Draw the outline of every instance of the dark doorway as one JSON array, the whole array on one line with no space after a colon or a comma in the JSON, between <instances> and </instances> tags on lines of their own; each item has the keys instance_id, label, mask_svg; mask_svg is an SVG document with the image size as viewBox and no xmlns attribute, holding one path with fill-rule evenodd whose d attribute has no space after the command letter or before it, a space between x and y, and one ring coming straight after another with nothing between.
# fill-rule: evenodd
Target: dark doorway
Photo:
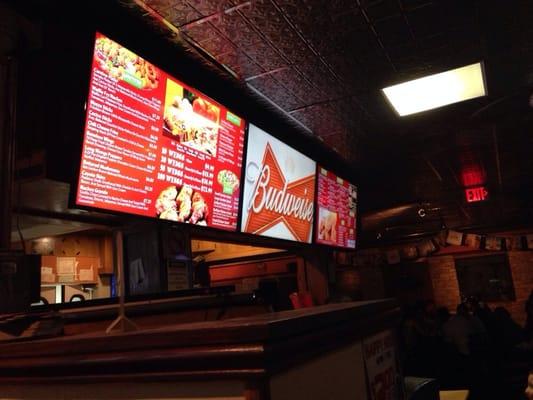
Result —
<instances>
[{"instance_id":1,"label":"dark doorway","mask_svg":"<svg viewBox=\"0 0 533 400\"><path fill-rule=\"evenodd\" d=\"M419 301L428 300L433 300L434 297L432 284L428 264L425 262L417 262L415 263L403 263L395 265L391 265L384 267L385 294L389 297L394 297L402 304L414 304Z\"/></svg>"},{"instance_id":2,"label":"dark doorway","mask_svg":"<svg viewBox=\"0 0 533 400\"><path fill-rule=\"evenodd\" d=\"M474 296L483 301L515 301L515 293L511 274L507 255L505 254L487 256L464 258L457 258L455 262L457 277L462 298Z\"/></svg>"}]
</instances>

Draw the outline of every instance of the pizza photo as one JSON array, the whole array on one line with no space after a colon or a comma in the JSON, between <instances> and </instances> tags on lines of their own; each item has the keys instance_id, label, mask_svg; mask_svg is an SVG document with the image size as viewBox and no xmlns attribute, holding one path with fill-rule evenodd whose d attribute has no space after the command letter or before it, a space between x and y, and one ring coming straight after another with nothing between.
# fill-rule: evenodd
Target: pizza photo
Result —
<instances>
[{"instance_id":1,"label":"pizza photo","mask_svg":"<svg viewBox=\"0 0 533 400\"><path fill-rule=\"evenodd\" d=\"M218 125L220 113L219 107L195 95L171 80L168 79L164 113L163 135L176 140L180 143L215 157L217 152L218 130Z\"/></svg>"},{"instance_id":2,"label":"pizza photo","mask_svg":"<svg viewBox=\"0 0 533 400\"><path fill-rule=\"evenodd\" d=\"M224 193L232 195L234 191L238 189L239 185L239 180L237 175L233 172L227 169L219 171L217 177L217 181L223 188Z\"/></svg>"}]
</instances>

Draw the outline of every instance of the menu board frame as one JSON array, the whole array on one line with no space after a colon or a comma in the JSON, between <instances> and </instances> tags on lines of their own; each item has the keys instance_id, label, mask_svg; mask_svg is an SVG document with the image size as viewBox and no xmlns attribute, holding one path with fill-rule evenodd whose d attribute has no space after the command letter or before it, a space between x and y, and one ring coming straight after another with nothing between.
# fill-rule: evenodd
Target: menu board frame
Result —
<instances>
[{"instance_id":1,"label":"menu board frame","mask_svg":"<svg viewBox=\"0 0 533 400\"><path fill-rule=\"evenodd\" d=\"M87 50L84 56L86 67L83 67L83 81L86 89L80 90L82 98L79 127L81 133L76 152L78 157L70 184L68 203L69 208L96 212L102 215L111 215L142 221L173 226L187 227L193 231L202 232L223 232L229 234L239 234L239 215L241 211L241 200L242 184L237 190L239 194L236 221L234 227L226 229L218 226L192 224L159 218L156 215L152 216L142 215L126 211L81 204L77 202L78 193L80 182L80 173L82 169L82 159L87 127L88 105L93 82L92 74L95 46L98 35L104 36L149 62L153 63L151 59L143 56L144 51L140 50L123 38L118 38L114 33L110 33L105 29L92 29L92 33L87 40ZM180 73L173 72L169 73L165 67L159 67L165 63L158 64L154 63L155 67L175 81L181 83L195 91L208 101L212 101L234 115L233 108L229 109L220 101L203 91L187 83L187 79L182 77ZM234 169L240 171L241 177L244 170L245 151L247 139L248 120L237 110L236 115L242 119L242 135L243 145L241 167Z\"/></svg>"},{"instance_id":2,"label":"menu board frame","mask_svg":"<svg viewBox=\"0 0 533 400\"><path fill-rule=\"evenodd\" d=\"M226 234L228 240L242 241L250 243L255 237L260 244L276 246L281 244L286 248L290 247L295 248L299 247L316 246L352 251L357 250L361 220L359 216L359 185L353 184L351 180L345 180L357 188L358 201L356 207L356 231L354 248L322 243L318 243L315 236L318 222L318 176L320 172L319 167L327 165L314 157L310 157L300 146L288 144L285 138L278 133L279 129L273 129L265 123L259 123L255 120L249 119L247 113L240 111L234 105L233 108L244 121L243 134L243 145L242 164L240 169L241 183L245 179L246 167L249 156L247 151L249 138L249 131L252 124L264 131L290 148L315 162L314 202L313 221L311 228L311 242L306 242L243 232L243 223L242 218L244 207L244 184L239 185L239 203L237 211L237 219L235 228L230 230L214 226L201 226L162 219L152 216L139 215L125 211L119 211L79 204L76 201L78 190L82 156L87 116L87 109L92 80L92 71L95 41L98 33L116 41L139 56L149 52L128 41L124 36L99 27L87 35L87 45L83 55L86 61L79 82L86 87L80 90L80 114L79 125L75 128L80 130L79 145L75 150L77 157L73 175L70 184L71 189L69 193L68 203L70 208L96 212L102 215L114 215L136 220L171 226L178 226L189 230L199 236L203 234L209 236L209 232ZM202 90L188 84L188 79L183 77L181 73L170 68L164 68L169 65L157 57L146 58L150 63L154 59L160 62L154 65L159 69L173 78L197 91L207 98L212 100L224 107L224 103L211 96L206 88ZM336 168L326 168L340 178L345 179L341 175L336 173ZM159 65L163 65L162 69Z\"/></svg>"},{"instance_id":3,"label":"menu board frame","mask_svg":"<svg viewBox=\"0 0 533 400\"><path fill-rule=\"evenodd\" d=\"M361 226L361 222L359 216L359 186L355 184L350 180L345 178L341 175L337 174L334 169L327 168L321 163L317 162L316 169L316 177L315 200L316 207L315 208L313 239L313 245L320 246L345 251L352 252L358 249L358 239ZM355 244L354 248L331 243L322 243L317 241L316 232L318 230L319 218L318 220L319 212L319 206L318 202L319 194L319 181L320 169L321 167L333 173L335 177L343 180L352 185L356 188L357 198L355 208L355 238L354 236Z\"/></svg>"}]
</instances>

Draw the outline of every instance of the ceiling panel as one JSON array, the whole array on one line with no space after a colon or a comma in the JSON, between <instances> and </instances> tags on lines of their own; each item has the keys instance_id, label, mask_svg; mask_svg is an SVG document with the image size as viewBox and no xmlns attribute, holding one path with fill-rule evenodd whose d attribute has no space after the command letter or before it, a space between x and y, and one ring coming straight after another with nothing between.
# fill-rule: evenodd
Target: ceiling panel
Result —
<instances>
[{"instance_id":1,"label":"ceiling panel","mask_svg":"<svg viewBox=\"0 0 533 400\"><path fill-rule=\"evenodd\" d=\"M250 47L263 41L262 39L254 27L247 22L241 15L240 12L235 11L229 14L222 14L211 21L214 27L223 35L228 39L240 47Z\"/></svg>"},{"instance_id":2,"label":"ceiling panel","mask_svg":"<svg viewBox=\"0 0 533 400\"><path fill-rule=\"evenodd\" d=\"M218 61L233 70L236 74L244 79L261 74L266 71L243 52L235 49L232 50L224 54L218 55Z\"/></svg>"},{"instance_id":3,"label":"ceiling panel","mask_svg":"<svg viewBox=\"0 0 533 400\"><path fill-rule=\"evenodd\" d=\"M257 46L253 45L248 47L243 47L242 50L252 59L264 69L267 71L275 70L275 69L286 66L287 64L282 58L276 51L276 50L269 46Z\"/></svg>"},{"instance_id":4,"label":"ceiling panel","mask_svg":"<svg viewBox=\"0 0 533 400\"><path fill-rule=\"evenodd\" d=\"M202 16L193 8L186 3L174 3L169 7L163 9L162 16L171 23L176 26L181 26L190 22L196 20Z\"/></svg>"},{"instance_id":5,"label":"ceiling panel","mask_svg":"<svg viewBox=\"0 0 533 400\"><path fill-rule=\"evenodd\" d=\"M242 2L238 0L188 0L184 1L174 1L174 4L184 3L188 4L196 10L203 16L208 16L219 13L223 12L229 8L233 7L236 4L241 4Z\"/></svg>"},{"instance_id":6,"label":"ceiling panel","mask_svg":"<svg viewBox=\"0 0 533 400\"><path fill-rule=\"evenodd\" d=\"M385 20L396 17L401 15L400 3L396 0L379 0L375 1L367 2L363 7L370 19L374 21Z\"/></svg>"},{"instance_id":7,"label":"ceiling panel","mask_svg":"<svg viewBox=\"0 0 533 400\"><path fill-rule=\"evenodd\" d=\"M406 23L405 19L401 15L374 24L375 29L383 45L388 48L407 43L413 40L413 36L409 27Z\"/></svg>"},{"instance_id":8,"label":"ceiling panel","mask_svg":"<svg viewBox=\"0 0 533 400\"><path fill-rule=\"evenodd\" d=\"M213 40L220 37L220 33L208 22L201 23L189 25L183 28L182 32L199 44Z\"/></svg>"},{"instance_id":9,"label":"ceiling panel","mask_svg":"<svg viewBox=\"0 0 533 400\"><path fill-rule=\"evenodd\" d=\"M370 192L361 205L363 211L395 205L399 202L430 201L448 225L473 225L490 214L490 209L505 204L506 211L495 210L500 219L515 218L519 210L532 214L512 193L532 172L531 157L532 143L519 134L513 140L501 142L498 163L491 131L486 121L499 121L502 130L512 123L523 127L533 123L527 105L518 106L516 93L521 87L523 99L527 98L527 85L533 86L533 37L530 22L533 18L532 2L509 0L504 8L496 1L481 2L416 0L303 0L195 1L168 0L148 2L164 15L169 15L171 6L183 7L182 17L174 16L177 24L195 17L195 13L208 18L200 24L185 25L183 31L236 73L239 79L250 84L307 127L329 147L362 171L361 181ZM381 87L477 61L485 61L489 96L402 119L398 118L381 94ZM466 205L461 180L461 154L466 148L478 158L486 171L487 183L493 189L495 201L482 205ZM381 195L385 181L388 195ZM531 199L531 192L524 198Z\"/></svg>"},{"instance_id":10,"label":"ceiling panel","mask_svg":"<svg viewBox=\"0 0 533 400\"><path fill-rule=\"evenodd\" d=\"M200 43L201 47L215 57L217 57L223 54L230 53L236 53L236 49L234 45L223 37L219 35L209 40L206 40Z\"/></svg>"}]
</instances>

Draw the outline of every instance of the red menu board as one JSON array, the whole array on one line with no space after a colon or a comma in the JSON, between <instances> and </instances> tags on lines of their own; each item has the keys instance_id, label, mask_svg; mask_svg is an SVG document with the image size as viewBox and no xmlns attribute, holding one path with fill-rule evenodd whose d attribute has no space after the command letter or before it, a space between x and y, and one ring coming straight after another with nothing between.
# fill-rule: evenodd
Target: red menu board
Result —
<instances>
[{"instance_id":1,"label":"red menu board","mask_svg":"<svg viewBox=\"0 0 533 400\"><path fill-rule=\"evenodd\" d=\"M236 231L239 202L239 185L243 153L245 121L214 101L172 77L137 55L101 34L97 33L93 59L76 204L83 206Z\"/></svg>"},{"instance_id":2,"label":"red menu board","mask_svg":"<svg viewBox=\"0 0 533 400\"><path fill-rule=\"evenodd\" d=\"M355 248L356 240L356 215L357 191L355 186L338 177L330 171L320 167L318 175L318 198L317 225L315 231L315 239L317 243L325 244L349 248Z\"/></svg>"}]
</instances>

